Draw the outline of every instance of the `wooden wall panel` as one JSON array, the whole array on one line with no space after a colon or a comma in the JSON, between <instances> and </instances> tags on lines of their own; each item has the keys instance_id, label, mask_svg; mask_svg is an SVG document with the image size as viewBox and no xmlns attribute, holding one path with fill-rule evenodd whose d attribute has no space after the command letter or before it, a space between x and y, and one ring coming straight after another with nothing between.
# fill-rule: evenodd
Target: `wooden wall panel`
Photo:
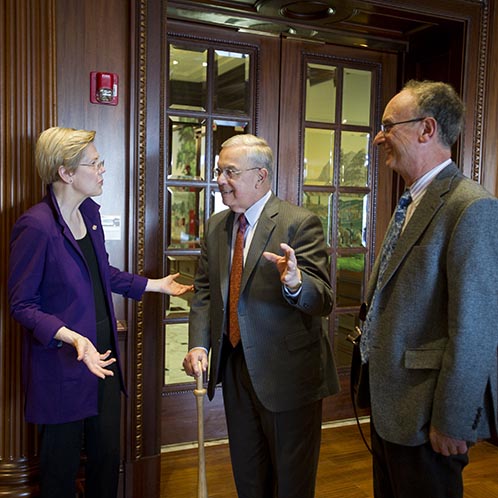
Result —
<instances>
[{"instance_id":1,"label":"wooden wall panel","mask_svg":"<svg viewBox=\"0 0 498 498\"><path fill-rule=\"evenodd\" d=\"M43 188L34 167L33 158L34 145L40 132L56 122L56 110L53 104L56 89L55 74L55 42L54 38L55 0L3 0L0 4L0 47L0 163L1 167L0 186L0 243L1 247L0 270L0 444L0 495L14 497L27 496L36 489L36 436L34 428L24 423L20 360L21 356L21 328L9 317L7 287L8 261L10 232L15 221L23 211L41 199Z\"/></svg>"},{"instance_id":2,"label":"wooden wall panel","mask_svg":"<svg viewBox=\"0 0 498 498\"><path fill-rule=\"evenodd\" d=\"M57 72L57 102L58 126L96 130L95 145L105 160L104 189L103 194L94 200L101 205L101 214L121 217L121 240L109 240L106 244L112 264L120 268L127 267L128 221L129 211L128 174L131 167L129 159L129 95L130 45L129 2L122 0L56 0ZM119 81L117 106L90 103L90 74L94 71L118 73ZM126 307L124 299L116 297L115 302L117 319L125 318Z\"/></svg>"}]
</instances>

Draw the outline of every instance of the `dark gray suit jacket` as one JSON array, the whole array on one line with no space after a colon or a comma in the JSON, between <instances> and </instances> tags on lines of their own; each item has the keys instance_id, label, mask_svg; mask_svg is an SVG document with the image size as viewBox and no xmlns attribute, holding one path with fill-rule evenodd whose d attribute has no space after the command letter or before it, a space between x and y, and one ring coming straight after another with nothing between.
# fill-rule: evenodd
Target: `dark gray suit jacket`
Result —
<instances>
[{"instance_id":1,"label":"dark gray suit jacket","mask_svg":"<svg viewBox=\"0 0 498 498\"><path fill-rule=\"evenodd\" d=\"M261 213L244 266L239 304L239 320L243 349L251 380L260 401L268 410L276 412L294 409L335 393L340 389L326 328L322 327L324 319L332 310L333 300L326 264L328 257L321 224L318 218L307 210L283 201L272 195ZM198 271L195 280L195 292L189 319L189 347L203 347L211 351L208 396L213 399L216 384L220 379L220 359L227 322L231 242L234 214L228 210L211 216L204 236ZM289 244L295 251L302 277L302 291L295 303L284 295L279 273L274 263L268 261L262 256L263 250L282 254L279 244L283 242Z\"/></svg>"},{"instance_id":2,"label":"dark gray suit jacket","mask_svg":"<svg viewBox=\"0 0 498 498\"><path fill-rule=\"evenodd\" d=\"M388 441L408 446L421 444L428 440L429 428L431 424L444 433L455 438L472 442L489 435L489 421L496 418L497 397L498 294L498 200L460 173L455 164L450 164L434 179L405 227L385 273L383 286L375 300L376 305L372 312L373 345L369 359L369 366L372 415L377 432ZM376 261L367 291L367 298L370 303L376 283L379 261Z\"/></svg>"}]
</instances>

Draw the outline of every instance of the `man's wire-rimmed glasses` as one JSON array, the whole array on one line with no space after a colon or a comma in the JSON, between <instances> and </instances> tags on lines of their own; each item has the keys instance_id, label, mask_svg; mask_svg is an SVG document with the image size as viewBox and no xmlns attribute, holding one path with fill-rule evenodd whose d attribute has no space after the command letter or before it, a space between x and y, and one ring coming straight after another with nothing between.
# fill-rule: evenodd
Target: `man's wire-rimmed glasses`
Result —
<instances>
[{"instance_id":1,"label":"man's wire-rimmed glasses","mask_svg":"<svg viewBox=\"0 0 498 498\"><path fill-rule=\"evenodd\" d=\"M213 169L214 175L217 179L222 173L227 179L232 179L239 176L240 175L246 171L257 170L263 169L260 167L255 167L242 170L235 169L235 168L228 167L223 169L219 168L215 168L214 171Z\"/></svg>"},{"instance_id":2,"label":"man's wire-rimmed glasses","mask_svg":"<svg viewBox=\"0 0 498 498\"><path fill-rule=\"evenodd\" d=\"M418 117L420 118L415 118L408 120L398 122L390 123L381 123L380 128L383 133L388 133L392 128L393 127L397 125L410 123L423 121L427 117Z\"/></svg>"}]
</instances>

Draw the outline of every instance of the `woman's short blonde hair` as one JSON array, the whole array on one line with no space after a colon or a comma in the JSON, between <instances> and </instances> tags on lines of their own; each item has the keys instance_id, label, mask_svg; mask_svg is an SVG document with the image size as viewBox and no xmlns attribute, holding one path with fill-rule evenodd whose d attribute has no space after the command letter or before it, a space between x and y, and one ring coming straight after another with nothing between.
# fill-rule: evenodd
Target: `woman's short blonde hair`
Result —
<instances>
[{"instance_id":1,"label":"woman's short blonde hair","mask_svg":"<svg viewBox=\"0 0 498 498\"><path fill-rule=\"evenodd\" d=\"M52 127L42 132L38 138L35 150L35 162L38 173L43 182L47 184L51 184L60 180L59 171L59 166L64 166L69 173L75 171L81 159L83 150L93 141L96 133L95 131L77 130L72 128Z\"/></svg>"}]
</instances>

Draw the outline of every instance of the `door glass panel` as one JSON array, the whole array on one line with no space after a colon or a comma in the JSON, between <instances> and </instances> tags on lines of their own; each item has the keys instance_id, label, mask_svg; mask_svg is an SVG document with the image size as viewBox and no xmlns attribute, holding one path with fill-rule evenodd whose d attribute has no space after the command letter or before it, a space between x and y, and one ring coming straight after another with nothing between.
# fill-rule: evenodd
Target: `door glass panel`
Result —
<instances>
[{"instance_id":1,"label":"door glass panel","mask_svg":"<svg viewBox=\"0 0 498 498\"><path fill-rule=\"evenodd\" d=\"M332 210L333 194L326 192L314 192L306 191L303 196L303 206L310 210L319 217L323 227L325 239L328 246L331 245L332 221Z\"/></svg>"},{"instance_id":2,"label":"door glass panel","mask_svg":"<svg viewBox=\"0 0 498 498\"><path fill-rule=\"evenodd\" d=\"M249 76L249 65L250 59L248 54L216 50L214 62L215 66L214 91L214 107L216 111L239 111L245 114L248 112L250 99Z\"/></svg>"},{"instance_id":3,"label":"door glass panel","mask_svg":"<svg viewBox=\"0 0 498 498\"><path fill-rule=\"evenodd\" d=\"M217 180L214 176L214 170L217 166L217 161L220 149L223 142L234 135L247 133L246 129L248 124L246 121L236 121L218 120L214 120L212 128L213 134L213 145L212 170L211 172L213 180Z\"/></svg>"},{"instance_id":4,"label":"door glass panel","mask_svg":"<svg viewBox=\"0 0 498 498\"><path fill-rule=\"evenodd\" d=\"M334 131L328 130L310 128L306 128L305 131L303 176L305 185L332 185L333 175L334 141Z\"/></svg>"},{"instance_id":5,"label":"door glass panel","mask_svg":"<svg viewBox=\"0 0 498 498\"><path fill-rule=\"evenodd\" d=\"M176 281L186 285L191 285L194 283L194 279L198 264L198 259L196 256L188 255L176 255L167 257L167 265L170 269L171 274L179 273L180 274ZM186 318L190 309L190 303L194 292L189 292L180 296L169 296L165 295L166 303L165 309L167 318Z\"/></svg>"},{"instance_id":6,"label":"door glass panel","mask_svg":"<svg viewBox=\"0 0 498 498\"><path fill-rule=\"evenodd\" d=\"M337 74L336 67L332 66L313 63L307 63L305 113L306 121L313 121L325 123L331 123L335 122L336 103L336 76Z\"/></svg>"},{"instance_id":7,"label":"door glass panel","mask_svg":"<svg viewBox=\"0 0 498 498\"><path fill-rule=\"evenodd\" d=\"M170 323L165 326L165 364L164 379L166 384L178 383L182 383L186 382L185 379L187 377L182 365L182 361L188 349L188 323Z\"/></svg>"},{"instance_id":8,"label":"door glass panel","mask_svg":"<svg viewBox=\"0 0 498 498\"><path fill-rule=\"evenodd\" d=\"M344 68L343 96L342 123L350 125L359 125L370 126L371 87L371 72L349 68Z\"/></svg>"},{"instance_id":9,"label":"door glass panel","mask_svg":"<svg viewBox=\"0 0 498 498\"><path fill-rule=\"evenodd\" d=\"M170 157L168 173L168 179L200 179L204 175L205 161L205 129L204 120L175 116L169 118L170 136Z\"/></svg>"},{"instance_id":10,"label":"door glass panel","mask_svg":"<svg viewBox=\"0 0 498 498\"><path fill-rule=\"evenodd\" d=\"M205 110L207 105L207 59L208 51L205 49L188 48L174 45L170 45L169 76L169 91L167 95L170 109L197 110Z\"/></svg>"},{"instance_id":11,"label":"door glass panel","mask_svg":"<svg viewBox=\"0 0 498 498\"><path fill-rule=\"evenodd\" d=\"M356 254L348 256L341 256L337 258L337 273L336 302L338 306L356 306L361 305L363 293L364 269L364 254Z\"/></svg>"},{"instance_id":12,"label":"door glass panel","mask_svg":"<svg viewBox=\"0 0 498 498\"><path fill-rule=\"evenodd\" d=\"M363 187L367 186L368 182L368 175L369 157L368 153L369 147L370 134L361 132L342 132L341 137L340 181L340 185L344 186Z\"/></svg>"},{"instance_id":13,"label":"door glass panel","mask_svg":"<svg viewBox=\"0 0 498 498\"><path fill-rule=\"evenodd\" d=\"M223 202L221 194L219 191L212 191L211 196L211 210L212 214L214 214L222 211L228 209L228 208Z\"/></svg>"},{"instance_id":14,"label":"door glass panel","mask_svg":"<svg viewBox=\"0 0 498 498\"><path fill-rule=\"evenodd\" d=\"M330 322L338 366L349 366L351 349L345 340L344 331L351 331L358 313L352 313L351 309L358 308L363 300L366 261L371 249L366 242L371 240L369 214L371 171L370 147L373 128L371 105L375 100L372 96L373 82L375 70L337 61L332 64L306 53L305 119L302 129L302 204L320 217L330 251L331 282L336 294L336 303ZM298 85L289 85L294 91Z\"/></svg>"},{"instance_id":15,"label":"door glass panel","mask_svg":"<svg viewBox=\"0 0 498 498\"><path fill-rule=\"evenodd\" d=\"M368 195L364 194L355 194L339 193L339 200L338 225L338 247L351 248L366 247L367 212L367 205Z\"/></svg>"},{"instance_id":16,"label":"door glass panel","mask_svg":"<svg viewBox=\"0 0 498 498\"><path fill-rule=\"evenodd\" d=\"M168 80L166 84L165 135L164 144L165 153L164 206L164 274L180 272L179 281L192 284L200 253L200 245L208 218L213 213L227 208L222 202L213 172L222 143L233 135L252 132L255 113L253 90L255 81L253 60L256 48L204 40L178 39L174 35L168 37ZM182 372L178 375L170 373L178 371L186 352L186 342L182 340L182 333L186 339L190 298L182 298L164 298L163 319L165 326L165 384L180 384L191 383L191 379Z\"/></svg>"},{"instance_id":17,"label":"door glass panel","mask_svg":"<svg viewBox=\"0 0 498 498\"><path fill-rule=\"evenodd\" d=\"M204 205L204 189L193 187L181 187L169 186L167 190L169 199L168 210L171 214L170 219L168 239L169 243L168 248L200 248L200 239L203 235Z\"/></svg>"},{"instance_id":18,"label":"door glass panel","mask_svg":"<svg viewBox=\"0 0 498 498\"><path fill-rule=\"evenodd\" d=\"M358 319L357 315L349 313L338 314L334 337L334 353L337 364L343 366L351 364L352 344L346 339L349 334L353 333L355 325L358 325Z\"/></svg>"}]
</instances>

